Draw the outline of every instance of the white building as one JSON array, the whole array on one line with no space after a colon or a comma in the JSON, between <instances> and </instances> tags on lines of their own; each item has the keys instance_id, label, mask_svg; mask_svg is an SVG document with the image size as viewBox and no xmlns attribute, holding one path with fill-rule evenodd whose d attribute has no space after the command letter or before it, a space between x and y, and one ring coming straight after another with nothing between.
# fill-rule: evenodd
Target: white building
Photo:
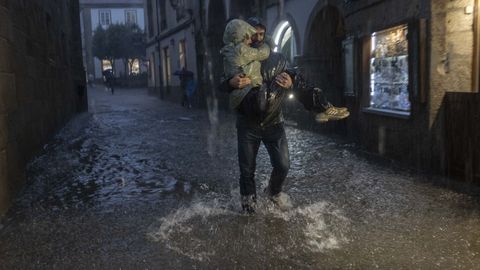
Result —
<instances>
[{"instance_id":1,"label":"white building","mask_svg":"<svg viewBox=\"0 0 480 270\"><path fill-rule=\"evenodd\" d=\"M87 74L92 74L96 80L102 78L102 71L112 67L108 61L102 61L92 55L92 39L95 29L100 25L105 29L114 24L137 24L145 32L145 20L143 4L143 0L80 0L80 10L84 64L87 70ZM115 68L118 76L126 73L125 67L122 61L115 61ZM142 71L146 71L146 66L142 63L135 61L133 68L133 73L138 73Z\"/></svg>"},{"instance_id":2,"label":"white building","mask_svg":"<svg viewBox=\"0 0 480 270\"><path fill-rule=\"evenodd\" d=\"M180 84L179 77L172 74L176 71L185 68L194 73L195 78L197 78L197 57L194 20L193 11L198 9L199 1L183 0L178 1L158 0L145 0L145 10L147 10L147 59L149 59L150 65L148 84L150 90L162 97L170 96L174 99L178 99L182 93L179 88Z\"/></svg>"}]
</instances>

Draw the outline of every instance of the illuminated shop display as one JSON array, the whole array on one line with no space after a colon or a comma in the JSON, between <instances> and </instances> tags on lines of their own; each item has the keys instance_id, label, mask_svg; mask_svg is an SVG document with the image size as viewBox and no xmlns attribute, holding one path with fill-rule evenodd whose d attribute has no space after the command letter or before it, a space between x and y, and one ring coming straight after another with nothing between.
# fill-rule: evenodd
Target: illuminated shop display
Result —
<instances>
[{"instance_id":1,"label":"illuminated shop display","mask_svg":"<svg viewBox=\"0 0 480 270\"><path fill-rule=\"evenodd\" d=\"M411 105L409 99L409 89L408 44L407 34L408 30L407 25L403 25L382 31L373 33L371 39L372 46L370 64L370 107L374 109L381 109L402 112L410 112Z\"/></svg>"}]
</instances>

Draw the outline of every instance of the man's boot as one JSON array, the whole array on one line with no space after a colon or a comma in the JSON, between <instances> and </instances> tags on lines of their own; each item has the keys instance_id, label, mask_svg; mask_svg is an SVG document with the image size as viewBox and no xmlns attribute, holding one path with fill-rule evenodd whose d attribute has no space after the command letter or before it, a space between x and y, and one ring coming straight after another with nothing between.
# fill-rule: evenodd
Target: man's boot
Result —
<instances>
[{"instance_id":1,"label":"man's boot","mask_svg":"<svg viewBox=\"0 0 480 270\"><path fill-rule=\"evenodd\" d=\"M241 196L241 204L243 213L249 214L253 214L255 213L256 203L256 195L248 195L246 196Z\"/></svg>"},{"instance_id":2,"label":"man's boot","mask_svg":"<svg viewBox=\"0 0 480 270\"><path fill-rule=\"evenodd\" d=\"M267 186L264 191L264 192L268 197L271 202L282 211L286 211L294 207L292 203L289 195L284 192L280 192L274 195L272 195L270 190L270 186Z\"/></svg>"}]
</instances>

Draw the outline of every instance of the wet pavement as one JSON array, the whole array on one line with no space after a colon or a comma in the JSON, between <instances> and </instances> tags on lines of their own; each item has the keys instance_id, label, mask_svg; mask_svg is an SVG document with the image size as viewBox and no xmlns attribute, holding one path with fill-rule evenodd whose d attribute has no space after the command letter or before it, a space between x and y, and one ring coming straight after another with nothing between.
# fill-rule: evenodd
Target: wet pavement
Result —
<instances>
[{"instance_id":1,"label":"wet pavement","mask_svg":"<svg viewBox=\"0 0 480 270\"><path fill-rule=\"evenodd\" d=\"M89 89L90 112L75 117L43 150L28 168L28 184L0 226L0 269L287 269L480 269L480 195L478 187L455 184L415 173L389 162L380 162L363 154L352 145L314 133L287 126L291 159L291 169L284 189L291 195L295 208L282 213L261 196L257 215L249 216L239 214L238 173L236 157L236 136L233 117L220 112L220 117L203 110L186 110L179 105L148 96L146 90L120 89L112 96L101 88ZM270 171L268 156L263 146L259 152L257 175L259 189L266 184Z\"/></svg>"}]
</instances>

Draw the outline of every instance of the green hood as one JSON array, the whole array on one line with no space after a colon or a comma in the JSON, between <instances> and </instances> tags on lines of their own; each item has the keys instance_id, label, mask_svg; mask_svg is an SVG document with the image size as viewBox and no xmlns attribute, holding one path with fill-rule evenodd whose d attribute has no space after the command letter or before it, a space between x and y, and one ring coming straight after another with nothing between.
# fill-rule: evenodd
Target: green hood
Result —
<instances>
[{"instance_id":1,"label":"green hood","mask_svg":"<svg viewBox=\"0 0 480 270\"><path fill-rule=\"evenodd\" d=\"M236 45L242 42L247 34L250 36L256 34L256 29L245 21L238 19L233 19L226 25L223 37L223 40L224 44L228 44L232 43Z\"/></svg>"}]
</instances>

